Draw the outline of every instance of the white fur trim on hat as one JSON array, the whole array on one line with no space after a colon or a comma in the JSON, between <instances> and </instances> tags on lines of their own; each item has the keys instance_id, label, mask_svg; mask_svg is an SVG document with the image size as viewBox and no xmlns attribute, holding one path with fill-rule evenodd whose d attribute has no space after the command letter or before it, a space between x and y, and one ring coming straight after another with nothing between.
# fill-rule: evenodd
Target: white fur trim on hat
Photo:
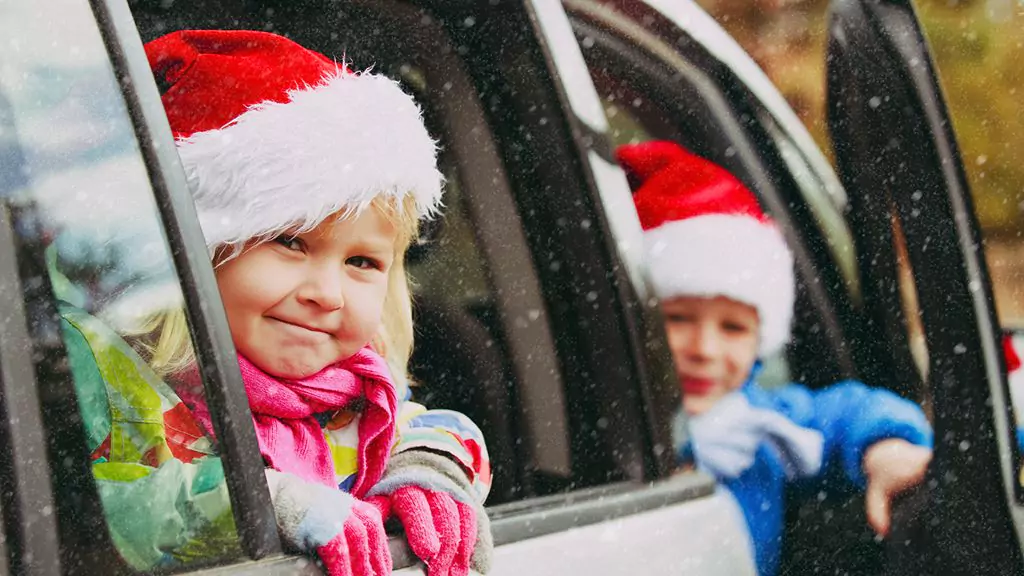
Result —
<instances>
[{"instance_id":1,"label":"white fur trim on hat","mask_svg":"<svg viewBox=\"0 0 1024 576\"><path fill-rule=\"evenodd\" d=\"M792 255L782 234L773 224L761 222L748 216L736 215L710 214L670 222L645 232L644 240L650 272L656 293L662 300L680 296L723 296L754 306L760 315L760 343L759 354L763 357L781 349L788 341L795 297L795 281Z\"/></svg>"},{"instance_id":2,"label":"white fur trim on hat","mask_svg":"<svg viewBox=\"0 0 1024 576\"><path fill-rule=\"evenodd\" d=\"M337 75L326 77L320 85L290 90L288 103L267 102L254 106L221 129L197 133L177 144L208 248L241 244L255 238L264 238L294 227L296 232L309 231L337 212L358 213L380 195L400 198L410 194L415 198L420 217L432 215L440 206L443 178L436 165L437 146L424 127L418 105L396 82L382 75L339 71Z\"/></svg>"}]
</instances>

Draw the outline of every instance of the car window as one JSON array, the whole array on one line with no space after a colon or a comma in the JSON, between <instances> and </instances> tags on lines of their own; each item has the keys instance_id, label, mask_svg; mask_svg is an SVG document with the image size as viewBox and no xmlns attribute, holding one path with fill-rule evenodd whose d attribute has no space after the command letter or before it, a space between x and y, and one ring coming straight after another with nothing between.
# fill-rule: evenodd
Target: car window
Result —
<instances>
[{"instance_id":1,"label":"car window","mask_svg":"<svg viewBox=\"0 0 1024 576\"><path fill-rule=\"evenodd\" d=\"M88 2L60 0L44 11L25 3L0 2L0 33L13 49L0 63L0 89L9 101L14 129L24 152L25 200L33 204L48 244L45 257L73 380L65 383L76 391L91 464L110 536L126 565L144 571L233 558L241 554L223 469L213 444L198 426L151 353L150 343L138 337L162 312L181 311L184 300L150 181L121 90ZM179 337L185 350L191 350L190 328L181 314ZM198 371L188 384L190 393L201 399L205 392Z\"/></svg>"},{"instance_id":2,"label":"car window","mask_svg":"<svg viewBox=\"0 0 1024 576\"><path fill-rule=\"evenodd\" d=\"M770 387L781 385L796 377L821 385L855 372L850 357L827 351L828 347L847 348L836 329L825 328L837 322L847 323L852 315L852 305L860 298L851 236L834 202L825 191L825 187L797 147L756 104L749 114L759 114L757 123L744 111L738 122L752 130L764 130L755 137L770 138L775 147L766 143L758 147L761 159L741 160L738 153L749 134L731 132L717 119L734 113L720 108L729 97L717 91L722 104L709 103L706 93L714 90L714 74L699 71L705 63L688 61L676 53L670 64L660 64L609 32L588 25L585 18L576 21L578 35L611 125L609 133L615 146L654 139L675 141L694 152L729 169L759 196L767 192L762 185L773 186L786 196L789 205L779 220L798 227L791 242L808 243L807 261L801 261L801 251L797 250L798 298L794 329L794 346L765 360L764 382ZM766 182L750 171L752 165L773 171L771 180ZM665 77L667 70L677 70L674 76ZM833 342L820 338L826 333ZM801 213L810 217L800 221ZM817 289L828 294L814 294Z\"/></svg>"},{"instance_id":3,"label":"car window","mask_svg":"<svg viewBox=\"0 0 1024 576\"><path fill-rule=\"evenodd\" d=\"M704 148L700 138L675 122L672 114L660 108L657 100L637 86L634 81L616 78L607 68L591 67L610 125L609 133L614 147L654 140L668 140L680 143L691 143L696 147ZM765 360L763 376L766 387L774 387L790 382L790 371L785 353L782 351Z\"/></svg>"}]
</instances>

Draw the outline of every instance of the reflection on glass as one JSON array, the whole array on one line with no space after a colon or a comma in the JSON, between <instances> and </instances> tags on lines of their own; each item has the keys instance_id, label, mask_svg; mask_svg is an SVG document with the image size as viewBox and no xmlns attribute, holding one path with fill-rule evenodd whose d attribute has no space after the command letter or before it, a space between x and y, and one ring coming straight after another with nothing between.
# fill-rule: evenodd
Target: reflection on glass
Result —
<instances>
[{"instance_id":1,"label":"reflection on glass","mask_svg":"<svg viewBox=\"0 0 1024 576\"><path fill-rule=\"evenodd\" d=\"M136 569L147 570L238 555L237 539L221 463L210 441L176 393L145 360L146 346L127 337L157 311L181 308L183 300L146 171L118 85L87 1L63 0L47 3L45 11L33 3L0 0L0 34L8 46L0 65L0 90L10 107L17 140L24 151L25 189L17 200L34 204L48 240L47 263L62 322L62 331L89 446L93 471L113 542L124 559Z\"/></svg>"}]
</instances>

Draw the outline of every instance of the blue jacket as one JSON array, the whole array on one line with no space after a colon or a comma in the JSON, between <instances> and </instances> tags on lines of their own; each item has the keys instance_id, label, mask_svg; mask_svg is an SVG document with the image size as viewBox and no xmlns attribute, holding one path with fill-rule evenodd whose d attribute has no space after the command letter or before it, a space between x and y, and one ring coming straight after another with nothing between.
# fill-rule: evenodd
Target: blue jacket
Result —
<instances>
[{"instance_id":1,"label":"blue jacket","mask_svg":"<svg viewBox=\"0 0 1024 576\"><path fill-rule=\"evenodd\" d=\"M791 485L799 489L798 494L814 495L820 490L823 479L844 478L851 489L863 490L867 483L860 465L865 450L876 442L887 438L900 438L919 445L932 446L932 430L919 406L888 391L869 387L857 381L844 381L816 392L795 383L768 392L751 379L742 390L752 407L772 410L785 416L798 425L820 431L824 438L822 469L816 476L789 482L778 454L765 442L758 447L753 464L737 477L719 479L740 504L753 541L759 573L763 576L773 576L777 572L781 553L785 514L784 505L787 490Z\"/></svg>"}]
</instances>

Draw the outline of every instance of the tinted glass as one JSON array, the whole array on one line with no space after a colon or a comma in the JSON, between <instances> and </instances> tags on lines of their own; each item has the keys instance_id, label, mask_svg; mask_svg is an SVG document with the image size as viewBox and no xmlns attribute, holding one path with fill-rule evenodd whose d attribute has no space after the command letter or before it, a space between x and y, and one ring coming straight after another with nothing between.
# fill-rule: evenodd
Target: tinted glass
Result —
<instances>
[{"instance_id":1,"label":"tinted glass","mask_svg":"<svg viewBox=\"0 0 1024 576\"><path fill-rule=\"evenodd\" d=\"M24 149L27 184L23 198L35 205L48 238L47 263L61 318L62 331L77 394L94 473L111 536L123 558L136 569L147 570L238 555L236 537L223 470L210 440L190 415L154 357L149 343L143 336L161 312L181 311L182 295L143 161L119 86L87 1L57 0L41 11L36 4L0 1L0 33L10 49L0 63L0 88L9 99L18 138ZM185 356L192 350L188 326L181 322L180 349ZM192 392L202 397L202 385L196 375Z\"/></svg>"}]
</instances>

